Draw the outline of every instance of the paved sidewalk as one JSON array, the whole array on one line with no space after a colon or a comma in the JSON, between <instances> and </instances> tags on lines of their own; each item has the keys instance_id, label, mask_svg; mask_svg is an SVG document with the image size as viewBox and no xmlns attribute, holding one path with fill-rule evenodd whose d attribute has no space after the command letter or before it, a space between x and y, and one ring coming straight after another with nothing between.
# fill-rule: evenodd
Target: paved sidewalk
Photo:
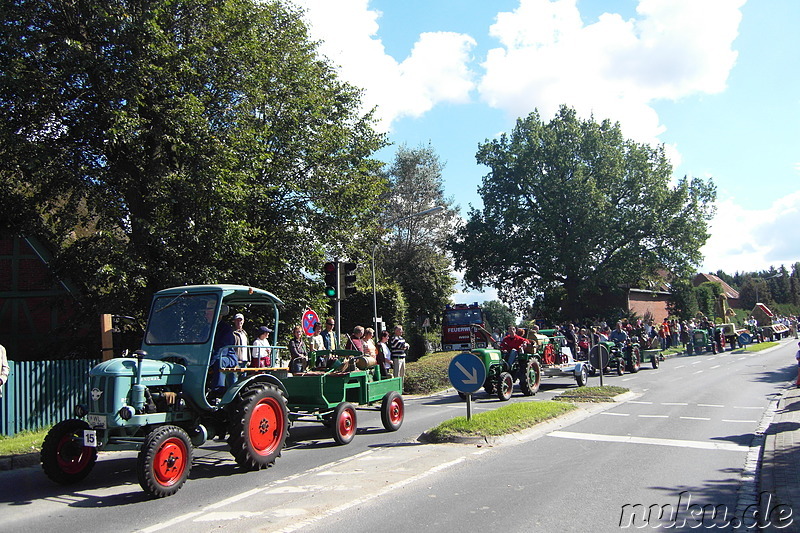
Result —
<instances>
[{"instance_id":1,"label":"paved sidewalk","mask_svg":"<svg viewBox=\"0 0 800 533\"><path fill-rule=\"evenodd\" d=\"M762 512L767 511L771 526L765 527L764 531L800 532L800 389L792 384L790 388L786 388L778 403L775 415L765 434L759 480L759 491L761 495ZM784 523L780 521L779 513L792 513Z\"/></svg>"}]
</instances>

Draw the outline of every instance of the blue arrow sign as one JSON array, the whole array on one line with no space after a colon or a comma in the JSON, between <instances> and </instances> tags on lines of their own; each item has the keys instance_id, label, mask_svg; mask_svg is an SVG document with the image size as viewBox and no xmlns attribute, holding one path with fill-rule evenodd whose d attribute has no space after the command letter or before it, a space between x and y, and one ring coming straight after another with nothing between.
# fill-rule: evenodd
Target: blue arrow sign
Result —
<instances>
[{"instance_id":1,"label":"blue arrow sign","mask_svg":"<svg viewBox=\"0 0 800 533\"><path fill-rule=\"evenodd\" d=\"M479 390L483 385L486 378L486 369L481 359L472 353L464 352L455 356L451 361L448 370L448 376L451 383L456 390L466 394L471 394Z\"/></svg>"},{"instance_id":2,"label":"blue arrow sign","mask_svg":"<svg viewBox=\"0 0 800 533\"><path fill-rule=\"evenodd\" d=\"M738 336L738 340L739 344L745 346L751 343L752 339L752 338L749 334L745 332L746 333L742 333Z\"/></svg>"}]
</instances>

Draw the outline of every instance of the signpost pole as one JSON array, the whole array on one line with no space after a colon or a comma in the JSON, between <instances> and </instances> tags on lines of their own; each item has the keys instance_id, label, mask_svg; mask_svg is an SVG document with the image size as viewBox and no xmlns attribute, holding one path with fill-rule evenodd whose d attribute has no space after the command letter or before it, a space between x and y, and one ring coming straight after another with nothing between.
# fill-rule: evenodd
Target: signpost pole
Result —
<instances>
[{"instance_id":1,"label":"signpost pole","mask_svg":"<svg viewBox=\"0 0 800 533\"><path fill-rule=\"evenodd\" d=\"M472 417L472 394L467 392L466 396L467 414L466 419L467 417L467 421L470 421Z\"/></svg>"}]
</instances>

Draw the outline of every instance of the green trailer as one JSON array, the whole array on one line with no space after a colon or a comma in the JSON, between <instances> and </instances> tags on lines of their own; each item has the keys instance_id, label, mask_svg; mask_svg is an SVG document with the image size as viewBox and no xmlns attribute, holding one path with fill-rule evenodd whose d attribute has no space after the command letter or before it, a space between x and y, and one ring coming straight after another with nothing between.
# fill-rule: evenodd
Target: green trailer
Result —
<instances>
[{"instance_id":1,"label":"green trailer","mask_svg":"<svg viewBox=\"0 0 800 533\"><path fill-rule=\"evenodd\" d=\"M402 424L404 416L404 404L402 396L403 377L382 377L373 359L364 356L360 352L347 350L311 352L310 361L325 360L333 356L335 363L332 369L325 371L312 371L281 378L288 397L289 418L291 422L300 421L320 422L332 429L334 440L340 444L347 444L354 438L357 428L357 418L355 405L370 406L380 401L382 424L387 431L396 431Z\"/></svg>"}]
</instances>

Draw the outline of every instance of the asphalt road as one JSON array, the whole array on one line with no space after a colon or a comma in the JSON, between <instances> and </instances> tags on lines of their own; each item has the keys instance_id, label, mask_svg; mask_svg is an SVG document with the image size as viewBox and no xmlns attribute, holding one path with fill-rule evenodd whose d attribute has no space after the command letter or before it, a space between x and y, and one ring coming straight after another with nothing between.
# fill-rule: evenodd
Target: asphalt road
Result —
<instances>
[{"instance_id":1,"label":"asphalt road","mask_svg":"<svg viewBox=\"0 0 800 533\"><path fill-rule=\"evenodd\" d=\"M0 473L2 531L219 531L376 531L396 523L399 530L440 531L486 530L603 531L619 530L624 505L653 505L709 503L735 512L753 437L780 386L794 377L793 342L769 353L708 355L668 359L658 370L643 368L637 375L607 376L604 383L627 386L638 395L626 403L589 408L496 445L425 445L415 441L419 434L445 419L465 414L465 405L452 393L423 398L406 398L406 421L397 433L384 432L377 409L359 409L359 433L349 446L337 446L322 425L303 424L292 429L289 445L272 469L242 473L231 459L225 443L212 441L197 451L190 479L177 495L161 500L148 500L141 491L134 472L135 455L130 452L104 453L87 481L67 488L52 484L37 467ZM541 401L575 384L569 377L544 380L541 392L531 399L516 393L511 401ZM479 393L473 406L476 412L504 404Z\"/></svg>"}]
</instances>

